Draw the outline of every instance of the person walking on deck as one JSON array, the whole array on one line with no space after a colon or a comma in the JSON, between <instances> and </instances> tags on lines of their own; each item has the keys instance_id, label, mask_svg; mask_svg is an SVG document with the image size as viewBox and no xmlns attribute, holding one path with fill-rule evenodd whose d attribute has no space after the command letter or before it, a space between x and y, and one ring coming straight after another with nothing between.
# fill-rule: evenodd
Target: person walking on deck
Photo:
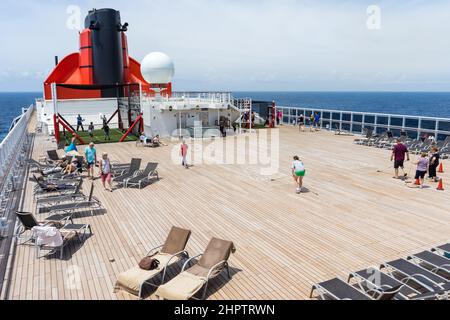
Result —
<instances>
[{"instance_id":1,"label":"person walking on deck","mask_svg":"<svg viewBox=\"0 0 450 320\"><path fill-rule=\"evenodd\" d=\"M437 169L440 164L440 157L439 148L435 146L431 149L429 168L429 179L438 182L437 173Z\"/></svg>"},{"instance_id":2,"label":"person walking on deck","mask_svg":"<svg viewBox=\"0 0 450 320\"><path fill-rule=\"evenodd\" d=\"M305 117L302 113L299 118L299 131L304 132L305 121Z\"/></svg>"},{"instance_id":3,"label":"person walking on deck","mask_svg":"<svg viewBox=\"0 0 450 320\"><path fill-rule=\"evenodd\" d=\"M106 124L103 128L105 137L104 140L107 141L107 140L109 141L111 140L110 135L110 128L108 124Z\"/></svg>"},{"instance_id":4,"label":"person walking on deck","mask_svg":"<svg viewBox=\"0 0 450 320\"><path fill-rule=\"evenodd\" d=\"M319 131L320 122L321 118L319 113L316 112L314 118L314 122L315 130L318 131Z\"/></svg>"},{"instance_id":5,"label":"person walking on deck","mask_svg":"<svg viewBox=\"0 0 450 320\"><path fill-rule=\"evenodd\" d=\"M94 122L91 122L88 128L88 133L90 138L90 142L93 142L94 138L94 133L95 127L93 123Z\"/></svg>"},{"instance_id":6,"label":"person walking on deck","mask_svg":"<svg viewBox=\"0 0 450 320\"><path fill-rule=\"evenodd\" d=\"M75 131L79 131L80 128L80 126L83 132L85 131L84 128L83 124L84 120L81 116L82 115L78 114L77 119L77 130Z\"/></svg>"},{"instance_id":7,"label":"person walking on deck","mask_svg":"<svg viewBox=\"0 0 450 320\"><path fill-rule=\"evenodd\" d=\"M88 175L88 179L94 180L94 171L95 165L97 162L97 152L95 146L95 145L92 141L89 146L85 149L85 154L87 165Z\"/></svg>"},{"instance_id":8,"label":"person walking on deck","mask_svg":"<svg viewBox=\"0 0 450 320\"><path fill-rule=\"evenodd\" d=\"M310 132L312 132L314 127L314 114L311 114L309 118L310 126Z\"/></svg>"},{"instance_id":9,"label":"person walking on deck","mask_svg":"<svg viewBox=\"0 0 450 320\"><path fill-rule=\"evenodd\" d=\"M99 167L101 171L101 178L102 184L105 190L112 192L113 192L112 185L111 187L112 173L112 165L107 153L103 153L102 158L99 163ZM106 187L106 183L108 184L108 188Z\"/></svg>"},{"instance_id":10,"label":"person walking on deck","mask_svg":"<svg viewBox=\"0 0 450 320\"><path fill-rule=\"evenodd\" d=\"M420 188L423 188L424 184L425 176L427 173L429 165L429 160L427 156L427 153L423 152L425 153L422 153L420 159L416 162L414 163L417 165L417 169L415 177L416 181L418 180L420 183Z\"/></svg>"},{"instance_id":11,"label":"person walking on deck","mask_svg":"<svg viewBox=\"0 0 450 320\"><path fill-rule=\"evenodd\" d=\"M186 169L189 169L188 163L187 162L188 146L185 141L184 139L183 142L181 146L181 150L182 164Z\"/></svg>"},{"instance_id":12,"label":"person walking on deck","mask_svg":"<svg viewBox=\"0 0 450 320\"><path fill-rule=\"evenodd\" d=\"M292 165L292 173L294 180L296 184L296 193L299 194L302 192L303 182L306 172L305 167L303 163L298 156L295 156Z\"/></svg>"},{"instance_id":13,"label":"person walking on deck","mask_svg":"<svg viewBox=\"0 0 450 320\"><path fill-rule=\"evenodd\" d=\"M410 161L410 157L409 152L407 148L402 142L400 139L397 139L397 143L394 148L391 157L391 161L394 161L395 177L393 178L398 179L399 179L399 170L401 167L403 174L403 175L406 179L408 173L405 173L404 168L405 154L407 158L407 161Z\"/></svg>"}]
</instances>

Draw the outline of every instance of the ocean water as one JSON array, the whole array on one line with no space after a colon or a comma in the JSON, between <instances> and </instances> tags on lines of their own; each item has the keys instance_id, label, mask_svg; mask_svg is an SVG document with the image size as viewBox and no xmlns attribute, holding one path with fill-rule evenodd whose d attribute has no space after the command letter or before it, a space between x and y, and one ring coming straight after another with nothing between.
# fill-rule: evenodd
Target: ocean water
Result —
<instances>
[{"instance_id":1,"label":"ocean water","mask_svg":"<svg viewBox=\"0 0 450 320\"><path fill-rule=\"evenodd\" d=\"M250 97L254 100L267 101L275 100L278 106L340 110L347 111L372 112L381 113L450 118L450 92L440 93L404 92L236 92L234 97Z\"/></svg>"},{"instance_id":2,"label":"ocean water","mask_svg":"<svg viewBox=\"0 0 450 320\"><path fill-rule=\"evenodd\" d=\"M322 109L332 109L350 111L373 112L425 116L450 118L450 92L442 93L402 92L235 92L234 97L250 97L254 100L269 101L275 100L278 105L283 106L302 107ZM22 107L26 107L33 103L36 98L42 96L42 93L0 93L0 142L6 135L12 120L20 114Z\"/></svg>"},{"instance_id":3,"label":"ocean water","mask_svg":"<svg viewBox=\"0 0 450 320\"><path fill-rule=\"evenodd\" d=\"M2 141L7 134L12 121L15 118L21 114L22 107L27 107L34 103L35 99L43 95L40 93L4 93L0 92L0 141Z\"/></svg>"}]
</instances>

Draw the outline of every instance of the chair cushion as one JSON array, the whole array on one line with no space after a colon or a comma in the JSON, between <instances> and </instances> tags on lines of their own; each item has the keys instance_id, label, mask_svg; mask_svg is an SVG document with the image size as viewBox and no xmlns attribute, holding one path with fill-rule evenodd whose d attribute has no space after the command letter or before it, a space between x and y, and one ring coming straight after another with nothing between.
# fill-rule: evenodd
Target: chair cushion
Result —
<instances>
[{"instance_id":1,"label":"chair cushion","mask_svg":"<svg viewBox=\"0 0 450 320\"><path fill-rule=\"evenodd\" d=\"M229 258L232 252L235 252L235 248L233 242L229 241L221 240L222 239L213 238L210 242L208 246L200 260L199 259L198 265L206 269L210 269L222 261L228 261Z\"/></svg>"},{"instance_id":2,"label":"chair cushion","mask_svg":"<svg viewBox=\"0 0 450 320\"><path fill-rule=\"evenodd\" d=\"M153 258L161 262L157 269L148 271L142 269L138 266L134 267L129 270L122 273L118 275L114 291L116 293L120 290L124 290L132 294L137 295L139 294L139 291L142 284L158 275L162 272L172 256L164 254L156 254ZM174 264L179 262L180 258L175 256L170 262L170 266Z\"/></svg>"},{"instance_id":3,"label":"chair cushion","mask_svg":"<svg viewBox=\"0 0 450 320\"><path fill-rule=\"evenodd\" d=\"M170 232L164 245L161 251L161 252L166 254L173 255L185 250L186 246L191 234L191 231L175 227L173 227Z\"/></svg>"},{"instance_id":4,"label":"chair cushion","mask_svg":"<svg viewBox=\"0 0 450 320\"><path fill-rule=\"evenodd\" d=\"M206 278L196 276L187 272L184 272L170 281L166 284L159 287L155 294L157 296L163 299L168 300L188 300L196 294L203 286L206 282Z\"/></svg>"}]
</instances>

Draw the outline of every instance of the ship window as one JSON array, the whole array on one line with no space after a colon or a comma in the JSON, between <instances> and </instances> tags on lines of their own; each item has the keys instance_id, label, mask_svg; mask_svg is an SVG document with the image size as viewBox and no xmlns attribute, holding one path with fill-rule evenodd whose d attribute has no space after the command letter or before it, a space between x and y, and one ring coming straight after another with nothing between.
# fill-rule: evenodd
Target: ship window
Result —
<instances>
[{"instance_id":1,"label":"ship window","mask_svg":"<svg viewBox=\"0 0 450 320\"><path fill-rule=\"evenodd\" d=\"M375 116L371 115L365 115L364 120L365 123L374 124L375 122Z\"/></svg>"},{"instance_id":2,"label":"ship window","mask_svg":"<svg viewBox=\"0 0 450 320\"><path fill-rule=\"evenodd\" d=\"M324 112L323 115L323 117L321 118L326 119L330 119L330 112Z\"/></svg>"},{"instance_id":3,"label":"ship window","mask_svg":"<svg viewBox=\"0 0 450 320\"><path fill-rule=\"evenodd\" d=\"M343 123L341 127L343 129L341 130L350 131L350 124L346 123Z\"/></svg>"},{"instance_id":4,"label":"ship window","mask_svg":"<svg viewBox=\"0 0 450 320\"><path fill-rule=\"evenodd\" d=\"M450 135L440 134L438 136L438 141L444 141L448 138L446 137L450 137Z\"/></svg>"},{"instance_id":5,"label":"ship window","mask_svg":"<svg viewBox=\"0 0 450 320\"><path fill-rule=\"evenodd\" d=\"M362 131L362 126L360 125L355 125L354 123L353 128L353 132L356 133L361 133Z\"/></svg>"},{"instance_id":6,"label":"ship window","mask_svg":"<svg viewBox=\"0 0 450 320\"><path fill-rule=\"evenodd\" d=\"M391 129L391 131L394 137L400 137L401 131L400 129Z\"/></svg>"},{"instance_id":7,"label":"ship window","mask_svg":"<svg viewBox=\"0 0 450 320\"><path fill-rule=\"evenodd\" d=\"M418 119L410 118L406 118L405 121L405 127L412 128L418 128L419 124L419 120Z\"/></svg>"},{"instance_id":8,"label":"ship window","mask_svg":"<svg viewBox=\"0 0 450 320\"><path fill-rule=\"evenodd\" d=\"M349 121L350 123L351 119L351 114L349 113L343 113L342 116L342 120L345 121Z\"/></svg>"},{"instance_id":9,"label":"ship window","mask_svg":"<svg viewBox=\"0 0 450 320\"><path fill-rule=\"evenodd\" d=\"M391 117L391 121L390 125L393 126L402 127L403 125L403 118L393 117Z\"/></svg>"},{"instance_id":10,"label":"ship window","mask_svg":"<svg viewBox=\"0 0 450 320\"><path fill-rule=\"evenodd\" d=\"M297 112L297 109L291 109L291 115L292 115L296 116Z\"/></svg>"},{"instance_id":11,"label":"ship window","mask_svg":"<svg viewBox=\"0 0 450 320\"><path fill-rule=\"evenodd\" d=\"M363 116L360 114L353 114L353 122L362 123ZM360 131L362 130L358 130L356 131Z\"/></svg>"},{"instance_id":12,"label":"ship window","mask_svg":"<svg viewBox=\"0 0 450 320\"><path fill-rule=\"evenodd\" d=\"M445 131L450 132L450 122L446 121L440 121L439 124L439 130L441 131Z\"/></svg>"},{"instance_id":13,"label":"ship window","mask_svg":"<svg viewBox=\"0 0 450 320\"><path fill-rule=\"evenodd\" d=\"M421 127L422 129L435 130L436 126L436 121L432 120L422 120Z\"/></svg>"},{"instance_id":14,"label":"ship window","mask_svg":"<svg viewBox=\"0 0 450 320\"><path fill-rule=\"evenodd\" d=\"M322 121L322 124L323 128L330 129L330 121Z\"/></svg>"},{"instance_id":15,"label":"ship window","mask_svg":"<svg viewBox=\"0 0 450 320\"><path fill-rule=\"evenodd\" d=\"M340 120L341 118L341 117L340 113L333 113L333 120Z\"/></svg>"},{"instance_id":16,"label":"ship window","mask_svg":"<svg viewBox=\"0 0 450 320\"><path fill-rule=\"evenodd\" d=\"M378 116L377 119L377 124L382 125L388 125L389 123L389 118L384 116Z\"/></svg>"}]
</instances>

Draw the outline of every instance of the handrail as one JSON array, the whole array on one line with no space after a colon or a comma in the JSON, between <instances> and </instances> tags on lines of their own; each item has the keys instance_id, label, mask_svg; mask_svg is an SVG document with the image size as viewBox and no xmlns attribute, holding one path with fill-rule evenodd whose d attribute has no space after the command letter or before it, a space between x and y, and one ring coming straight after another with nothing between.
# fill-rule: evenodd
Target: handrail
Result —
<instances>
[{"instance_id":1,"label":"handrail","mask_svg":"<svg viewBox=\"0 0 450 320\"><path fill-rule=\"evenodd\" d=\"M318 113L321 117L320 128L332 131L336 130L347 131L358 134L363 134L366 128L373 130L376 134L381 134L389 130L405 131L409 138L418 139L421 134L429 134L434 135L436 140L445 140L445 136L450 136L450 118L420 116L397 114L390 114L371 112L350 111L296 107L291 107L277 106L277 110L281 111L283 115L282 122L285 124L297 124L299 116L302 114L306 116L312 113Z\"/></svg>"},{"instance_id":2,"label":"handrail","mask_svg":"<svg viewBox=\"0 0 450 320\"><path fill-rule=\"evenodd\" d=\"M0 178L4 178L8 171L15 158L13 155L18 153L17 150L19 150L23 141L31 115L35 109L33 105L28 108L28 109L17 122L13 128L4 139L0 144Z\"/></svg>"}]
</instances>

